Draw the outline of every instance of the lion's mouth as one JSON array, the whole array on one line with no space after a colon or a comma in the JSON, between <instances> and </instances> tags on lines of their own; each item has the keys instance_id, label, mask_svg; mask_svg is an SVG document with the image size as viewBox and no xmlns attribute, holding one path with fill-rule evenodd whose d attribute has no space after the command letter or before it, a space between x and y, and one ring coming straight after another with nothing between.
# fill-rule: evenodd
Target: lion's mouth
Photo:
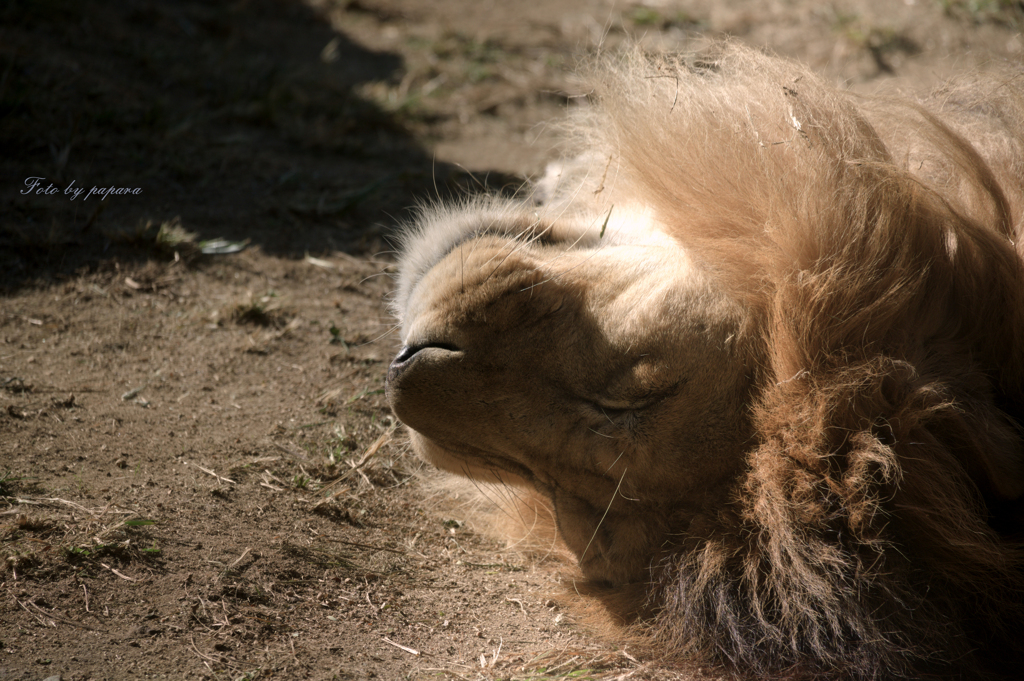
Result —
<instances>
[{"instance_id":1,"label":"lion's mouth","mask_svg":"<svg viewBox=\"0 0 1024 681\"><path fill-rule=\"evenodd\" d=\"M421 457L438 468L479 481L520 484L532 482L534 476L530 469L502 453L481 448L479 438L470 443L465 436L468 430L459 426L467 418L460 408L461 391L446 387L464 365L465 352L454 344L442 340L422 343L411 343L401 348L390 364L385 386L387 398L399 419L412 431L414 448Z\"/></svg>"}]
</instances>

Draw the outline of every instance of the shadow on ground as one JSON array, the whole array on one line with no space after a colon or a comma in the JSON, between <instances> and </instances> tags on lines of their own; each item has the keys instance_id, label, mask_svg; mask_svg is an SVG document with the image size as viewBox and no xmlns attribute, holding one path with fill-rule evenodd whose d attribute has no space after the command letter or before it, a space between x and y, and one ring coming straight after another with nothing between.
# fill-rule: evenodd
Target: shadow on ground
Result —
<instances>
[{"instance_id":1,"label":"shadow on ground","mask_svg":"<svg viewBox=\"0 0 1024 681\"><path fill-rule=\"evenodd\" d=\"M366 50L345 33L345 12L327 16L296 0L185 0L171 4L154 0L12 0L0 12L0 170L4 179L0 225L0 291L7 292L119 261L151 258L161 242L165 257L172 257L181 231L166 233L170 224L195 235L197 241L222 237L231 241L249 240L271 254L294 257L337 249L360 255L388 249L384 237L415 199L450 194L477 182L460 170L435 162L405 130L402 110L387 112L358 94L361 83L401 79L403 63L398 55ZM492 174L491 184L510 186L516 179ZM88 194L95 187L132 193ZM163 224L166 237L156 238Z\"/></svg>"}]
</instances>

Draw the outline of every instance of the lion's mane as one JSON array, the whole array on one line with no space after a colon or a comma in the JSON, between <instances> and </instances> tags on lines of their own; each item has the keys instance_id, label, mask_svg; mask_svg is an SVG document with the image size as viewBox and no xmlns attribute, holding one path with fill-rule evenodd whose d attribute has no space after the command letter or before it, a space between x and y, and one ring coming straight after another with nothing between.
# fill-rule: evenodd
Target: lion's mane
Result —
<instances>
[{"instance_id":1,"label":"lion's mane","mask_svg":"<svg viewBox=\"0 0 1024 681\"><path fill-rule=\"evenodd\" d=\"M589 172L608 206L623 196L640 196L715 281L754 311L745 332L756 351L755 439L731 502L698 543L680 540L681 551L658 567L647 603L658 613L646 626L668 655L709 657L750 674L834 675L843 678L1013 675L1021 670L1024 615L1020 501L1024 486L1024 279L1020 252L1024 210L1024 98L1014 79L984 79L947 86L922 104L899 98L861 98L839 91L796 64L724 45L698 59L633 57L620 63L595 93L599 112L585 129L585 144L598 161Z\"/></svg>"}]
</instances>

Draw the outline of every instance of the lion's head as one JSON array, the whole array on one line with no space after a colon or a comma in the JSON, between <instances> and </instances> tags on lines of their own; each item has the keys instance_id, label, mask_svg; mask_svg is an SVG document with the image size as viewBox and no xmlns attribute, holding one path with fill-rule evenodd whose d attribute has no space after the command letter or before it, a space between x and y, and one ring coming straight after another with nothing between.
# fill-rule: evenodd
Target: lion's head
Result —
<instances>
[{"instance_id":1,"label":"lion's head","mask_svg":"<svg viewBox=\"0 0 1024 681\"><path fill-rule=\"evenodd\" d=\"M589 578L616 583L640 580L669 533L684 530L688 518L722 504L723 481L737 476L751 431L748 413L751 365L743 342L744 310L712 287L678 243L646 230L631 233L635 241L600 237L602 219L581 217L549 221L528 207L494 205L481 201L465 208L457 220L466 230L446 235L450 242L438 261L404 285L397 303L402 315L402 348L388 374L388 395L398 417L411 428L416 449L437 467L479 479L531 485L552 500L562 535ZM427 228L411 239L433 242L439 235ZM642 216L630 215L626 220L642 223Z\"/></svg>"},{"instance_id":2,"label":"lion's head","mask_svg":"<svg viewBox=\"0 0 1024 681\"><path fill-rule=\"evenodd\" d=\"M853 99L791 64L726 45L701 60L633 58L597 90L602 110L584 137L589 147L542 202L488 198L424 210L404 240L395 308L403 347L389 368L386 393L420 455L441 469L482 481L526 486L551 499L561 537L577 557L585 577L614 589L641 586L636 610L651 618L655 637L680 655L709 657L753 672L838 670L851 677L930 673L977 673L992 666L974 653L985 646L1012 647L1004 633L1024 623L1020 502L1024 486L1024 268L1014 246L1024 226L1024 97L1011 88L946 91L939 112L911 103Z\"/></svg>"}]
</instances>

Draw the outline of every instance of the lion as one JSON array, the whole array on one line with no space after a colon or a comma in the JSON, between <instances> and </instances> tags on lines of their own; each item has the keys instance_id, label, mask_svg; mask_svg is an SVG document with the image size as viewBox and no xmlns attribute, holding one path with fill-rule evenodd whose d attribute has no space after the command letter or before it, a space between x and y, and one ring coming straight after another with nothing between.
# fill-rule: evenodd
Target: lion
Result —
<instances>
[{"instance_id":1,"label":"lion","mask_svg":"<svg viewBox=\"0 0 1024 681\"><path fill-rule=\"evenodd\" d=\"M444 471L542 496L553 510L558 532L596 596L665 660L707 665L750 678L1007 678L1019 675L1024 637L1024 261L1024 95L1019 74L954 82L928 97L859 97L832 86L799 64L727 43L693 56L634 55L601 65L586 118L572 135L576 156L518 198L484 197L422 208L402 244L394 306L403 345L387 371L386 394L419 456Z\"/></svg>"}]
</instances>

